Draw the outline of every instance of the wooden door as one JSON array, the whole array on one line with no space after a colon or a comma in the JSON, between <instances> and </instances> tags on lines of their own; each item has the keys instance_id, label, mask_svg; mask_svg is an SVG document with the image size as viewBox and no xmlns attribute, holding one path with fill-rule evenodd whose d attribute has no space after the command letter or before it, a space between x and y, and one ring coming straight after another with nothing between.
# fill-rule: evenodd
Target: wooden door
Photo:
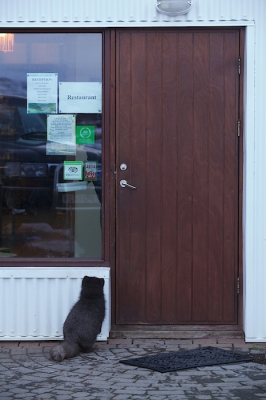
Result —
<instances>
[{"instance_id":1,"label":"wooden door","mask_svg":"<svg viewBox=\"0 0 266 400\"><path fill-rule=\"evenodd\" d=\"M237 324L238 229L238 143L237 126L239 107L239 78L238 73L239 29L221 30L174 30L117 31L116 47L117 189L117 230L116 323L124 324ZM136 189L120 185L120 180L125 180Z\"/></svg>"}]
</instances>

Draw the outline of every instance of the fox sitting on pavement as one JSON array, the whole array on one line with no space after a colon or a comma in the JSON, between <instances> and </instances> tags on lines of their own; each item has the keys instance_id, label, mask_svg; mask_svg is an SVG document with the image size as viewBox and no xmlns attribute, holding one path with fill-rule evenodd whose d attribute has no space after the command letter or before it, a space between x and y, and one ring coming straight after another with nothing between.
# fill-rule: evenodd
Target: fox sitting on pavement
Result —
<instances>
[{"instance_id":1,"label":"fox sitting on pavement","mask_svg":"<svg viewBox=\"0 0 266 400\"><path fill-rule=\"evenodd\" d=\"M81 352L86 352L90 351L98 335L101 331L102 324L105 316L105 304L103 288L104 286L104 279L102 278L91 277L85 276L82 281L80 297L69 313L64 323L63 328L64 341L52 348L50 353L53 361L62 361L67 358L75 357Z\"/></svg>"}]
</instances>

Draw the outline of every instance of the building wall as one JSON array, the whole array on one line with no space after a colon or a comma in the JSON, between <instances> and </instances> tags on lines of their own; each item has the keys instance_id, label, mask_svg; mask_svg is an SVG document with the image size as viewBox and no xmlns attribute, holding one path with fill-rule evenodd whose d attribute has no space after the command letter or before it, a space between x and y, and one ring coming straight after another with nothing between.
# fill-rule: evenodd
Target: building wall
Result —
<instances>
[{"instance_id":1,"label":"building wall","mask_svg":"<svg viewBox=\"0 0 266 400\"><path fill-rule=\"evenodd\" d=\"M103 0L99 1L91 0L26 0L0 0L0 27L38 28L59 27L140 27L151 26L155 27L234 26L246 26L245 47L244 82L244 151L243 236L244 246L243 251L244 273L244 328L247 341L266 341L266 320L265 315L266 293L266 234L265 230L266 220L266 191L265 187L266 173L265 157L266 151L265 129L266 123L266 81L265 77L266 39L266 0L194 0L192 9L187 15L179 17L168 17L158 13L155 8L155 0Z\"/></svg>"},{"instance_id":2,"label":"building wall","mask_svg":"<svg viewBox=\"0 0 266 400\"><path fill-rule=\"evenodd\" d=\"M32 26L39 26L40 23L44 25L77 26L146 26L175 25L185 24L189 26L209 24L215 24L221 21L225 23L231 21L238 23L242 21L253 21L256 14L264 0L193 0L193 6L189 14L179 17L169 17L158 13L155 8L156 0L136 0L132 1L118 0L102 0L98 1L92 0L41 0L37 1L33 0L13 0L9 1L1 0L0 5L1 13L0 17L2 25L21 25L29 24Z\"/></svg>"}]
</instances>

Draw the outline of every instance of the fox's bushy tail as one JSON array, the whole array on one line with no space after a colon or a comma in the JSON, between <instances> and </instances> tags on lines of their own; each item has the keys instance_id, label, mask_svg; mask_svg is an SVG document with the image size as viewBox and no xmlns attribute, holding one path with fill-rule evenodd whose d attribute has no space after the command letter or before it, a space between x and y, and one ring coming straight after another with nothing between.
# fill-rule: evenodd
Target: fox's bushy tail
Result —
<instances>
[{"instance_id":1,"label":"fox's bushy tail","mask_svg":"<svg viewBox=\"0 0 266 400\"><path fill-rule=\"evenodd\" d=\"M70 342L65 341L61 343L52 348L50 353L52 360L61 362L62 361L67 358L71 358L77 356L80 352L80 348L78 344Z\"/></svg>"}]
</instances>

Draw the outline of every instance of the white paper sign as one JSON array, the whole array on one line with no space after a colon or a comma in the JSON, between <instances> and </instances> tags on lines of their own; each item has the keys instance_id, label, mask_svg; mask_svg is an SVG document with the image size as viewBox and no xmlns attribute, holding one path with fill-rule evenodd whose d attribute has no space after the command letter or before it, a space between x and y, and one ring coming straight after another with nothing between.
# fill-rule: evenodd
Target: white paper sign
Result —
<instances>
[{"instance_id":1,"label":"white paper sign","mask_svg":"<svg viewBox=\"0 0 266 400\"><path fill-rule=\"evenodd\" d=\"M46 114L57 113L57 97L58 77L58 73L27 73L27 113L42 113Z\"/></svg>"},{"instance_id":2,"label":"white paper sign","mask_svg":"<svg viewBox=\"0 0 266 400\"><path fill-rule=\"evenodd\" d=\"M102 113L102 82L59 82L59 113Z\"/></svg>"},{"instance_id":3,"label":"white paper sign","mask_svg":"<svg viewBox=\"0 0 266 400\"><path fill-rule=\"evenodd\" d=\"M75 119L75 115L47 115L47 138L46 151L47 155L75 155L76 153Z\"/></svg>"}]
</instances>

